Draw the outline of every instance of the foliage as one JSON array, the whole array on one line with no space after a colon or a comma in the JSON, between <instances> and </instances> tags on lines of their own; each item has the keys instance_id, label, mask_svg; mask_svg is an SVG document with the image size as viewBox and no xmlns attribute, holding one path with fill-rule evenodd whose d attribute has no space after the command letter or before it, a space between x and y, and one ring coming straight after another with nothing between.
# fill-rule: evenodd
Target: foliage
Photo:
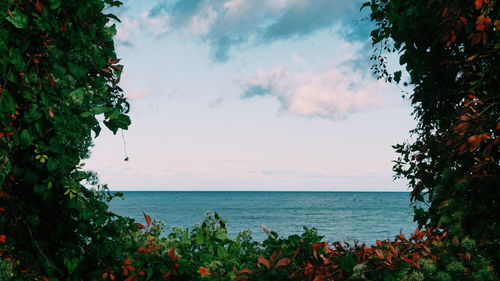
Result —
<instances>
[{"instance_id":1,"label":"foliage","mask_svg":"<svg viewBox=\"0 0 500 281\"><path fill-rule=\"evenodd\" d=\"M208 214L204 222L190 230L175 228L167 236L160 236L163 226L157 222L152 223L146 214L146 226L139 225L134 241L142 241L138 249L120 264L102 274L105 279L111 279L111 273L116 280L160 280L164 278L168 280L233 280L237 281L302 280L328 281L337 280L427 280L431 281L454 280L475 280L494 281L496 277L491 262L479 249L476 242L469 238L458 244L445 232L435 229L428 228L424 231L417 230L408 238L401 233L392 240L377 241L372 246L335 242L327 243L312 229L304 228L302 235L292 235L286 238L280 237L275 232L268 232L268 238L261 243L253 242L250 235L244 232L237 235L236 239L227 238L226 222L216 214Z\"/></svg>"},{"instance_id":2,"label":"foliage","mask_svg":"<svg viewBox=\"0 0 500 281\"><path fill-rule=\"evenodd\" d=\"M391 82L401 83L401 70L390 74L384 53L395 52L400 54L400 63L409 74L409 79L402 84L412 86L412 92L408 97L414 108L413 114L418 122L417 127L412 131L415 141L394 146L400 156L394 167L397 177L406 178L412 190L412 197L418 201L427 201L429 209L416 208L415 218L421 225L440 226L448 231L457 242L468 237L481 241L479 246L488 251L495 261L497 269L500 265L500 225L498 217L500 213L499 166L500 94L498 90L500 67L499 59L500 13L498 1L490 0L461 1L443 0L409 1L393 0L372 0L363 5L371 9L371 18L378 27L371 33L375 48L374 63L374 74Z\"/></svg>"},{"instance_id":3,"label":"foliage","mask_svg":"<svg viewBox=\"0 0 500 281\"><path fill-rule=\"evenodd\" d=\"M116 32L115 26L109 21L116 16L102 13L105 8L120 5L118 1L102 0L68 1L52 0L6 0L0 2L0 105L0 232L3 238L1 250L3 258L11 260L17 278L60 280L90 280L101 274L101 267L120 259L129 246L126 232L136 229L130 219L118 217L109 211L107 203L112 197L105 186L97 185L96 175L82 169L81 159L88 157L93 135L99 135L101 123L114 132L128 127L130 120L127 115L128 104L117 84L122 70L115 53L112 38ZM88 189L84 184L95 186Z\"/></svg>"},{"instance_id":4,"label":"foliage","mask_svg":"<svg viewBox=\"0 0 500 281\"><path fill-rule=\"evenodd\" d=\"M96 175L83 169L82 160L89 156L89 147L104 125L114 133L129 126L128 105L118 84L122 68L116 56L112 39L117 30L110 20L119 20L104 10L120 4L118 0L4 0L0 5L0 102L0 280L114 280L127 281L150 280L433 280L498 280L500 226L497 216L500 211L498 185L499 103L498 86L498 31L500 24L496 0L458 1L426 1L372 0L364 5L372 10L371 18L379 25L372 33L373 43L379 47L374 56L374 73L391 82L402 83L402 72L389 73L383 51L402 53L400 63L406 67L413 92L409 97L415 108L414 115L419 122L414 132L416 141L395 146L401 155L394 168L398 176L408 178L414 199L429 202L429 210L416 209L416 218L421 225L427 225L425 231L416 230L408 240L402 233L393 240L378 241L372 246L323 241L314 229L303 228L305 233L284 238L266 229L269 236L263 243L253 241L249 232L242 232L234 239L228 237L226 222L216 214L209 214L203 223L189 230L177 228L164 236L162 224L145 214L145 225L109 212L108 203L115 195L109 193L106 186L98 184Z\"/></svg>"}]
</instances>

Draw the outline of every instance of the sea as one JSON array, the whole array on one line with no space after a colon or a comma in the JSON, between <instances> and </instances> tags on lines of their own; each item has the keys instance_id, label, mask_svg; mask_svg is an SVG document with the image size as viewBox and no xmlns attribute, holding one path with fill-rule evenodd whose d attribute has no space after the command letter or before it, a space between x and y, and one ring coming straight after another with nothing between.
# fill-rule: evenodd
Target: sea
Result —
<instances>
[{"instance_id":1,"label":"sea","mask_svg":"<svg viewBox=\"0 0 500 281\"><path fill-rule=\"evenodd\" d=\"M290 235L303 233L303 227L315 228L328 241L343 241L373 244L377 240L392 239L402 231L406 235L414 231L417 225L413 220L412 208L410 204L410 194L406 192L315 192L221 191L125 191L123 199L117 198L111 201L110 208L114 213L134 218L139 222L144 222L143 213L149 214L153 219L164 221L167 231L174 227L189 228L202 222L207 212L215 212L228 222L228 236L235 237L238 232L248 229L252 232L254 240L262 241L268 236L259 228L262 224L285 238Z\"/></svg>"}]
</instances>

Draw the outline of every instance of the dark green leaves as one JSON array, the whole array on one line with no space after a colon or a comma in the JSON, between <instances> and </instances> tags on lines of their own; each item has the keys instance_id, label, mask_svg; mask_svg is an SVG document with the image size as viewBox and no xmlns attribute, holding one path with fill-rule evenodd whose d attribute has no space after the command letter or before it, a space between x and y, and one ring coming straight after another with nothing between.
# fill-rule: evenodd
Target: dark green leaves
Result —
<instances>
[{"instance_id":1,"label":"dark green leaves","mask_svg":"<svg viewBox=\"0 0 500 281\"><path fill-rule=\"evenodd\" d=\"M0 93L0 112L5 113L15 113L15 105L16 103L14 99L8 90L4 89L3 92Z\"/></svg>"},{"instance_id":2,"label":"dark green leaves","mask_svg":"<svg viewBox=\"0 0 500 281\"><path fill-rule=\"evenodd\" d=\"M49 0L50 6L51 9L56 10L60 8L61 4L61 0Z\"/></svg>"},{"instance_id":3,"label":"dark green leaves","mask_svg":"<svg viewBox=\"0 0 500 281\"><path fill-rule=\"evenodd\" d=\"M70 274L74 272L78 267L80 261L79 259L75 257L73 258L65 257L64 259L64 263Z\"/></svg>"},{"instance_id":4,"label":"dark green leaves","mask_svg":"<svg viewBox=\"0 0 500 281\"><path fill-rule=\"evenodd\" d=\"M69 67L70 71L74 76L76 79L80 79L81 78L88 73L88 69L80 65L76 65L76 64L69 63Z\"/></svg>"},{"instance_id":5,"label":"dark green leaves","mask_svg":"<svg viewBox=\"0 0 500 281\"><path fill-rule=\"evenodd\" d=\"M106 8L122 4L117 1L91 0L49 0L15 1L0 1L0 119L0 234L8 238L8 245L2 244L2 254L13 258L15 279L31 279L35 278L47 280L99 280L103 271L123 260L124 254L130 252L130 241L120 234L130 231L131 220L117 217L108 211L106 202L113 196L97 190L106 188L97 185L97 176L82 169L81 160L89 157L93 131L97 134L100 130L99 123L102 119L113 132L130 126L130 118L125 115L129 106L116 82L122 67L108 65L116 57L112 37L116 32L116 27L108 25L109 19L119 20L115 15L102 13ZM87 189L84 184L95 186L95 190ZM29 270L25 273L19 273L24 268ZM103 68L108 68L110 72L103 72Z\"/></svg>"},{"instance_id":6,"label":"dark green leaves","mask_svg":"<svg viewBox=\"0 0 500 281\"><path fill-rule=\"evenodd\" d=\"M16 28L23 29L29 26L29 19L21 10L17 9L16 9L11 13L11 17L10 15L6 17L6 20L13 24Z\"/></svg>"},{"instance_id":7,"label":"dark green leaves","mask_svg":"<svg viewBox=\"0 0 500 281\"><path fill-rule=\"evenodd\" d=\"M399 83L401 79L402 71L397 71L392 75L394 75L393 78L394 76L394 81L397 83Z\"/></svg>"},{"instance_id":8,"label":"dark green leaves","mask_svg":"<svg viewBox=\"0 0 500 281\"><path fill-rule=\"evenodd\" d=\"M126 115L122 114L119 114L116 118L107 120L104 121L104 123L115 135L118 130L118 129L122 129L126 130L131 123L131 122L130 118Z\"/></svg>"}]
</instances>

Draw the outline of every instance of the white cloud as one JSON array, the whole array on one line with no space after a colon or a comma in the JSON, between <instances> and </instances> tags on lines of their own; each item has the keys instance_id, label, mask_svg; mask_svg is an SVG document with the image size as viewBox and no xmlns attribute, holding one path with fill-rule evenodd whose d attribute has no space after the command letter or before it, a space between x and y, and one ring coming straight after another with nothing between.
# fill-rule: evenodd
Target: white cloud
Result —
<instances>
[{"instance_id":1,"label":"white cloud","mask_svg":"<svg viewBox=\"0 0 500 281\"><path fill-rule=\"evenodd\" d=\"M139 36L145 31L154 36L160 36L169 32L170 30L170 17L164 12L160 12L161 16L157 16L153 17L149 16L148 13L143 13L137 18L132 17L125 15L121 17L121 23L117 23L117 33L114 39L119 43L127 45L132 45L139 40Z\"/></svg>"},{"instance_id":2,"label":"white cloud","mask_svg":"<svg viewBox=\"0 0 500 281\"><path fill-rule=\"evenodd\" d=\"M126 92L126 96L131 99L137 99L147 97L152 95L156 92L153 89L149 88L138 88L140 89L136 89Z\"/></svg>"},{"instance_id":3,"label":"white cloud","mask_svg":"<svg viewBox=\"0 0 500 281\"><path fill-rule=\"evenodd\" d=\"M245 90L242 98L249 98L259 96L274 96L280 101L281 110L303 116L315 116L337 120L344 119L350 114L364 111L384 105L380 92L386 88L383 82L378 81L354 69L347 64L339 64L332 69L324 72L318 71L297 72L288 67L282 67L269 71L259 71L252 77L243 82Z\"/></svg>"}]
</instances>

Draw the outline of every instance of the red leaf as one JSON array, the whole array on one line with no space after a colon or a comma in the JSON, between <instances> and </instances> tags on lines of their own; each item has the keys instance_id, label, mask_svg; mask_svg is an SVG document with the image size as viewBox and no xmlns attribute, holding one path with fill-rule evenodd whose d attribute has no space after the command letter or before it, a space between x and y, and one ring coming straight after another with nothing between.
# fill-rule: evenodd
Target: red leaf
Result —
<instances>
[{"instance_id":1,"label":"red leaf","mask_svg":"<svg viewBox=\"0 0 500 281\"><path fill-rule=\"evenodd\" d=\"M414 264L414 261L408 258L404 257L403 260L405 262L412 265Z\"/></svg>"},{"instance_id":2,"label":"red leaf","mask_svg":"<svg viewBox=\"0 0 500 281\"><path fill-rule=\"evenodd\" d=\"M291 259L287 258L283 258L279 260L275 267L275 268L287 266L291 261Z\"/></svg>"},{"instance_id":3,"label":"red leaf","mask_svg":"<svg viewBox=\"0 0 500 281\"><path fill-rule=\"evenodd\" d=\"M480 9L482 7L483 1L484 0L475 0L475 5L476 9Z\"/></svg>"},{"instance_id":4,"label":"red leaf","mask_svg":"<svg viewBox=\"0 0 500 281\"><path fill-rule=\"evenodd\" d=\"M261 256L258 257L258 262L257 264L258 266L261 265L265 266L268 270L270 269L270 265L268 261L268 260Z\"/></svg>"},{"instance_id":5,"label":"red leaf","mask_svg":"<svg viewBox=\"0 0 500 281\"><path fill-rule=\"evenodd\" d=\"M36 0L36 9L41 13L44 9L44 5L39 1L41 0Z\"/></svg>"},{"instance_id":6,"label":"red leaf","mask_svg":"<svg viewBox=\"0 0 500 281\"><path fill-rule=\"evenodd\" d=\"M251 270L247 269L243 269L239 271L239 274L243 274L246 273L250 274L251 272Z\"/></svg>"},{"instance_id":7,"label":"red leaf","mask_svg":"<svg viewBox=\"0 0 500 281\"><path fill-rule=\"evenodd\" d=\"M54 113L51 107L48 109L48 113L51 118L54 118Z\"/></svg>"},{"instance_id":8,"label":"red leaf","mask_svg":"<svg viewBox=\"0 0 500 281\"><path fill-rule=\"evenodd\" d=\"M208 269L204 267L200 267L198 271L198 273L202 276L209 275L211 274L209 270Z\"/></svg>"},{"instance_id":9,"label":"red leaf","mask_svg":"<svg viewBox=\"0 0 500 281\"><path fill-rule=\"evenodd\" d=\"M313 255L317 260L317 256L318 250L322 247L324 247L325 243L317 242L312 244L313 251Z\"/></svg>"},{"instance_id":10,"label":"red leaf","mask_svg":"<svg viewBox=\"0 0 500 281\"><path fill-rule=\"evenodd\" d=\"M483 135L472 135L474 136L470 136L467 140L470 145L469 147L469 151L471 152L477 149L477 148L481 143L483 139Z\"/></svg>"},{"instance_id":11,"label":"red leaf","mask_svg":"<svg viewBox=\"0 0 500 281\"><path fill-rule=\"evenodd\" d=\"M149 228L151 224L152 220L150 216L144 213L142 214L144 215L146 222L148 228Z\"/></svg>"},{"instance_id":12,"label":"red leaf","mask_svg":"<svg viewBox=\"0 0 500 281\"><path fill-rule=\"evenodd\" d=\"M139 229L143 229L146 227L140 223L135 223L135 224Z\"/></svg>"},{"instance_id":13,"label":"red leaf","mask_svg":"<svg viewBox=\"0 0 500 281\"><path fill-rule=\"evenodd\" d=\"M271 263L274 263L281 254L281 250L279 249L277 250L271 255L270 260Z\"/></svg>"}]
</instances>

